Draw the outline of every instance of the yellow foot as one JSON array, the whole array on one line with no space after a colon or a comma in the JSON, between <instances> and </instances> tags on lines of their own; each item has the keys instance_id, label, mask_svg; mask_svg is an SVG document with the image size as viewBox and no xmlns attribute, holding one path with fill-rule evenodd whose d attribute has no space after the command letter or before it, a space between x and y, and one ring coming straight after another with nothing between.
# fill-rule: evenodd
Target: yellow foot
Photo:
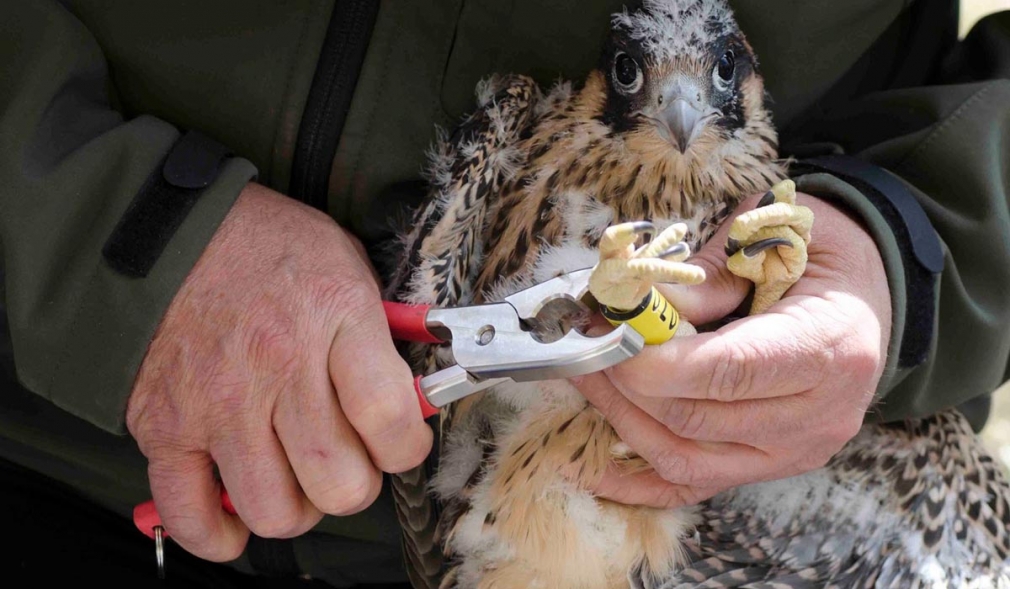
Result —
<instances>
[{"instance_id":1,"label":"yellow foot","mask_svg":"<svg viewBox=\"0 0 1010 589\"><path fill-rule=\"evenodd\" d=\"M791 180L786 180L773 187L762 199L757 208L736 218L732 224L726 247L728 258L727 267L732 273L755 283L755 293L751 309L751 315L763 312L780 299L785 293L803 274L807 261L807 246L813 221L813 214L808 207L796 205L795 183Z\"/></svg>"},{"instance_id":2,"label":"yellow foot","mask_svg":"<svg viewBox=\"0 0 1010 589\"><path fill-rule=\"evenodd\" d=\"M650 292L654 283L672 283L695 284L703 282L705 278L704 271L699 267L682 263L690 254L690 247L682 241L688 228L683 224L672 225L637 250L634 245L641 235L656 235L655 225L643 221L619 224L609 227L604 233L599 246L600 259L589 280L589 289L599 303L616 310L634 310Z\"/></svg>"}]
</instances>

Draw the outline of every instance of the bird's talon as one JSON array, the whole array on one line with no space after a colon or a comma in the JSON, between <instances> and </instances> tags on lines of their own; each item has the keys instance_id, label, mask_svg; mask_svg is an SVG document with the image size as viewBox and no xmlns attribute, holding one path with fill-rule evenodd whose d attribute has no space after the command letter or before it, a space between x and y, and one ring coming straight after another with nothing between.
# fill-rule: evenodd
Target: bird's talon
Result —
<instances>
[{"instance_id":1,"label":"bird's talon","mask_svg":"<svg viewBox=\"0 0 1010 589\"><path fill-rule=\"evenodd\" d=\"M786 180L774 186L762 196L756 208L737 217L733 222L725 248L728 257L727 266L732 273L755 283L756 287L751 314L762 312L783 296L790 286L796 282L805 270L807 259L806 245L809 241L813 218L812 212L806 207L796 205L796 186L792 180Z\"/></svg>"},{"instance_id":2,"label":"bird's talon","mask_svg":"<svg viewBox=\"0 0 1010 589\"><path fill-rule=\"evenodd\" d=\"M790 240L783 238L768 238L751 244L743 248L743 256L749 258L753 258L762 252L773 247L783 246L793 248L793 244Z\"/></svg>"},{"instance_id":3,"label":"bird's talon","mask_svg":"<svg viewBox=\"0 0 1010 589\"><path fill-rule=\"evenodd\" d=\"M646 221L634 221L622 224L629 226L633 231L637 233L648 232L655 232L655 226L652 222Z\"/></svg>"},{"instance_id":4,"label":"bird's talon","mask_svg":"<svg viewBox=\"0 0 1010 589\"><path fill-rule=\"evenodd\" d=\"M738 252L742 247L740 241L732 237L728 237L726 245L724 249L727 256L732 256Z\"/></svg>"},{"instance_id":5,"label":"bird's talon","mask_svg":"<svg viewBox=\"0 0 1010 589\"><path fill-rule=\"evenodd\" d=\"M682 241L687 231L687 226L683 224L671 225L656 235L656 226L649 222L640 221L619 224L609 227L604 233L599 246L600 261L592 273L589 283L590 291L599 303L613 309L630 310L638 306L656 283L696 284L704 280L704 273L699 267L682 263L690 254L690 246ZM638 236L650 232L655 236L637 250L632 246Z\"/></svg>"},{"instance_id":6,"label":"bird's talon","mask_svg":"<svg viewBox=\"0 0 1010 589\"><path fill-rule=\"evenodd\" d=\"M625 224L630 226L630 232L637 236L645 236L645 241L647 242L652 240L655 236L657 232L654 224L647 221L636 221Z\"/></svg>"},{"instance_id":7,"label":"bird's talon","mask_svg":"<svg viewBox=\"0 0 1010 589\"><path fill-rule=\"evenodd\" d=\"M664 260L675 259L675 261L680 261L686 259L690 254L690 249L689 245L683 242L678 243L657 255L656 257Z\"/></svg>"},{"instance_id":8,"label":"bird's talon","mask_svg":"<svg viewBox=\"0 0 1010 589\"><path fill-rule=\"evenodd\" d=\"M640 236L645 235L646 244L656 235L656 228L653 223L646 221L636 221L612 225L605 230L601 238L599 246L601 260L616 257L628 257L633 251L633 246Z\"/></svg>"}]
</instances>

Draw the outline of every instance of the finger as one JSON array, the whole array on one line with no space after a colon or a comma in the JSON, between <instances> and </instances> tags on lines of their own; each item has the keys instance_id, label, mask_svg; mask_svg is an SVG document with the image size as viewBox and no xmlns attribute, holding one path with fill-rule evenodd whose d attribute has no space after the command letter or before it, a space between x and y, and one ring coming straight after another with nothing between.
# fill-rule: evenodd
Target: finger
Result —
<instances>
[{"instance_id":1,"label":"finger","mask_svg":"<svg viewBox=\"0 0 1010 589\"><path fill-rule=\"evenodd\" d=\"M632 473L621 473L618 467L611 466L605 472L598 485L592 490L599 497L627 505L638 505L662 509L668 509L697 504L717 494L721 489L705 489L669 483L663 479L655 471Z\"/></svg>"},{"instance_id":2,"label":"finger","mask_svg":"<svg viewBox=\"0 0 1010 589\"><path fill-rule=\"evenodd\" d=\"M355 304L345 315L339 325L329 353L329 374L337 393L341 409L364 443L373 462L380 470L393 473L406 471L421 463L430 451L433 433L424 422L414 388L411 372L394 347L387 322L377 292L362 289L354 298Z\"/></svg>"},{"instance_id":3,"label":"finger","mask_svg":"<svg viewBox=\"0 0 1010 589\"><path fill-rule=\"evenodd\" d=\"M290 394L281 396L274 418L274 427L299 484L311 503L321 512L333 515L349 515L363 510L378 497L382 481L381 474L372 463L364 446L342 412L324 369L321 373L323 381L315 384L316 394Z\"/></svg>"},{"instance_id":4,"label":"finger","mask_svg":"<svg viewBox=\"0 0 1010 589\"><path fill-rule=\"evenodd\" d=\"M218 466L222 481L227 489L238 514L253 533L264 538L290 538L308 531L323 517L306 497L299 485L281 445L270 423L265 420L247 425L240 422L222 429L211 439L211 455Z\"/></svg>"},{"instance_id":5,"label":"finger","mask_svg":"<svg viewBox=\"0 0 1010 589\"><path fill-rule=\"evenodd\" d=\"M697 441L731 442L764 447L779 446L801 438L809 444L815 444L822 440L846 442L859 428L864 420L866 408L872 400L873 392L869 390L855 395L833 388L775 398L729 402L689 399L659 399L629 394L624 395L635 405L663 424L676 435Z\"/></svg>"},{"instance_id":6,"label":"finger","mask_svg":"<svg viewBox=\"0 0 1010 589\"><path fill-rule=\"evenodd\" d=\"M843 344L847 332L842 325L814 317L808 313L768 313L732 322L715 332L673 339L659 346L648 346L637 356L607 370L608 374L622 392L641 396L670 397L732 401L786 396L813 389L822 383L829 371L832 359Z\"/></svg>"},{"instance_id":7,"label":"finger","mask_svg":"<svg viewBox=\"0 0 1010 589\"><path fill-rule=\"evenodd\" d=\"M726 488L765 479L770 472L777 472L784 467L772 456L752 446L730 443L697 442L677 436L621 395L603 374L596 373L585 377L575 386L605 417L622 439L654 468L661 478L669 482L687 486L706 488Z\"/></svg>"},{"instance_id":8,"label":"finger","mask_svg":"<svg viewBox=\"0 0 1010 589\"><path fill-rule=\"evenodd\" d=\"M815 431L818 426L829 421L838 412L824 411L815 411L819 400L813 393L805 393L778 398L727 402L680 398L662 399L642 396L632 393L624 393L626 397L636 406L664 425L673 433L683 438L708 442L727 442L763 446L775 445L805 432ZM852 410L852 415L859 415L858 411Z\"/></svg>"},{"instance_id":9,"label":"finger","mask_svg":"<svg viewBox=\"0 0 1010 589\"><path fill-rule=\"evenodd\" d=\"M198 557L215 562L224 562L238 558L248 541L249 530L238 517L226 513L221 506L221 485L214 479L211 458L202 453L192 452L169 459L151 458L148 469L153 498L165 529L181 547Z\"/></svg>"}]
</instances>

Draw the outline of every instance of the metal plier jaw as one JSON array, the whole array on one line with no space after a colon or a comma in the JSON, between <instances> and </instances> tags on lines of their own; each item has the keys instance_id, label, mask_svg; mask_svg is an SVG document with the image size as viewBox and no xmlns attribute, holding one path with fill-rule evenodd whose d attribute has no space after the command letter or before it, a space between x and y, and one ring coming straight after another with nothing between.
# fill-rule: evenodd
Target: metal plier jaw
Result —
<instances>
[{"instance_id":1,"label":"metal plier jaw","mask_svg":"<svg viewBox=\"0 0 1010 589\"><path fill-rule=\"evenodd\" d=\"M495 385L507 382L526 382L570 377L598 371L628 359L640 352L645 345L643 337L628 325L621 325L612 331L596 337L588 337L575 328L553 341L543 342L530 327L543 309L554 301L565 300L578 304L588 291L588 279L593 269L584 269L563 275L513 294L501 302L453 308L408 307L394 303L386 303L386 312L394 338L432 343L451 342L455 365L418 379L415 385L426 417L435 413L439 407ZM428 338L419 331L421 321Z\"/></svg>"}]
</instances>

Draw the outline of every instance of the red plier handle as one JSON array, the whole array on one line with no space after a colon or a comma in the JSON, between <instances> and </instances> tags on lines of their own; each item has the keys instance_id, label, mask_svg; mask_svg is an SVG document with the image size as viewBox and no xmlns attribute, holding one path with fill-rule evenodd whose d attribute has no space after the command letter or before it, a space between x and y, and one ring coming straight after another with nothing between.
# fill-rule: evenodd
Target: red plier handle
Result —
<instances>
[{"instance_id":1,"label":"red plier handle","mask_svg":"<svg viewBox=\"0 0 1010 589\"><path fill-rule=\"evenodd\" d=\"M136 506L133 513L133 519L136 526L139 530L150 538L155 540L156 528L162 527L162 538L168 538L169 534L164 529L160 515L158 513L153 500L149 500ZM222 509L230 515L238 515L226 489L222 486L221 495Z\"/></svg>"},{"instance_id":2,"label":"red plier handle","mask_svg":"<svg viewBox=\"0 0 1010 589\"><path fill-rule=\"evenodd\" d=\"M393 339L423 343L442 343L445 341L429 331L426 318L430 307L426 305L409 305L391 302L383 302L384 309ZM161 519L152 500L136 505L134 512L134 522L138 529L150 538L155 538L155 528L160 527L164 530ZM438 414L439 410L428 401L422 390L420 382L421 376L414 379L414 386L422 413L425 419ZM226 490L222 488L222 507L229 514L236 515L235 509ZM167 532L163 531L163 537L168 537Z\"/></svg>"},{"instance_id":3,"label":"red plier handle","mask_svg":"<svg viewBox=\"0 0 1010 589\"><path fill-rule=\"evenodd\" d=\"M412 305L383 301L383 305L385 313L393 339L405 341L434 344L446 342L434 334L428 329L427 315L431 307L427 305Z\"/></svg>"},{"instance_id":4,"label":"red plier handle","mask_svg":"<svg viewBox=\"0 0 1010 589\"><path fill-rule=\"evenodd\" d=\"M431 344L446 343L443 339L432 333L428 328L427 317L430 306L426 305L413 305L384 301L383 305L392 337L397 340ZM421 387L421 376L416 376L414 382L414 387L424 419L439 414L439 409L429 402Z\"/></svg>"}]
</instances>

